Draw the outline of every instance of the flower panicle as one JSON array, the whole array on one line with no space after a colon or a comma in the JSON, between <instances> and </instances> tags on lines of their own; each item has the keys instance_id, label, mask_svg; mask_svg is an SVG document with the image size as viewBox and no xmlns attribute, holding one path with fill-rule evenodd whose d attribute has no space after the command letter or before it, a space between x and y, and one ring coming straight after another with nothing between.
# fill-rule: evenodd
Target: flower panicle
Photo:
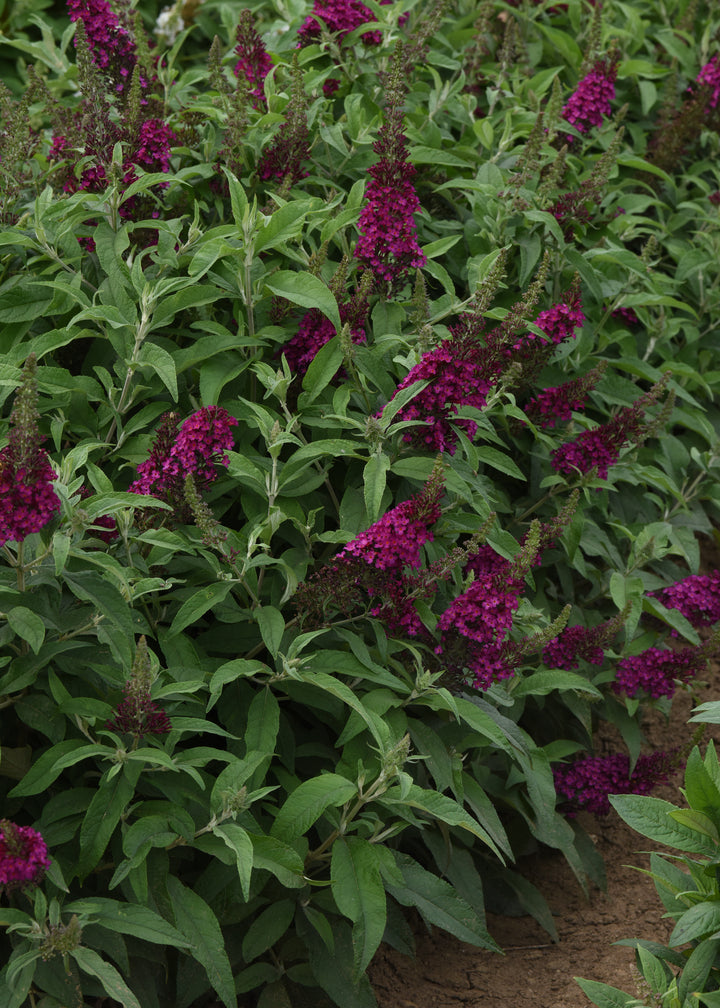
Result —
<instances>
[{"instance_id":1,"label":"flower panicle","mask_svg":"<svg viewBox=\"0 0 720 1008\"><path fill-rule=\"evenodd\" d=\"M304 166L310 155L310 135L307 118L308 98L304 90L302 70L299 65L297 53L294 53L290 71L291 78L290 97L284 111L285 119L270 145L264 150L257 167L258 175L266 181L272 178L281 179L284 188L288 188L308 174Z\"/></svg>"},{"instance_id":2,"label":"flower panicle","mask_svg":"<svg viewBox=\"0 0 720 1008\"><path fill-rule=\"evenodd\" d=\"M22 371L20 386L16 394L10 417L10 428L7 445L0 452L0 492L4 505L0 513L0 546L9 541L22 542L28 535L40 531L60 509L60 501L53 487L56 476L46 452L41 446L44 439L38 425L37 358L32 352L28 357Z\"/></svg>"},{"instance_id":3,"label":"flower panicle","mask_svg":"<svg viewBox=\"0 0 720 1008\"><path fill-rule=\"evenodd\" d=\"M607 367L607 361L601 361L597 366L581 376L559 386L545 389L530 400L525 408L525 413L543 427L552 427L559 421L570 421L572 411L583 409L588 395L598 383Z\"/></svg>"},{"instance_id":4,"label":"flower panicle","mask_svg":"<svg viewBox=\"0 0 720 1008\"><path fill-rule=\"evenodd\" d=\"M0 821L0 888L4 887L8 890L24 890L37 885L50 867L47 845L39 832L30 827L19 826L3 817Z\"/></svg>"},{"instance_id":5,"label":"flower panicle","mask_svg":"<svg viewBox=\"0 0 720 1008\"><path fill-rule=\"evenodd\" d=\"M126 682L123 691L124 698L116 707L106 726L110 730L123 734L131 734L138 740L147 735L159 735L169 732L172 726L167 715L151 698L151 688L153 680L150 655L145 636L139 638L129 678Z\"/></svg>"},{"instance_id":6,"label":"flower panicle","mask_svg":"<svg viewBox=\"0 0 720 1008\"><path fill-rule=\"evenodd\" d=\"M244 8L240 13L236 30L236 40L235 53L238 58L234 68L235 78L243 77L247 85L248 92L256 109L266 109L264 86L265 79L272 68L272 61L256 28L253 16L250 10Z\"/></svg>"},{"instance_id":7,"label":"flower panicle","mask_svg":"<svg viewBox=\"0 0 720 1008\"><path fill-rule=\"evenodd\" d=\"M631 774L629 756L623 752L606 756L593 756L581 757L566 765L561 765L553 769L555 788L565 815L573 816L583 809L600 816L608 815L611 808L608 796L612 794L627 794L648 795L656 786L668 782L672 773L684 762L679 748L667 752L658 751L645 755L640 755Z\"/></svg>"}]
</instances>

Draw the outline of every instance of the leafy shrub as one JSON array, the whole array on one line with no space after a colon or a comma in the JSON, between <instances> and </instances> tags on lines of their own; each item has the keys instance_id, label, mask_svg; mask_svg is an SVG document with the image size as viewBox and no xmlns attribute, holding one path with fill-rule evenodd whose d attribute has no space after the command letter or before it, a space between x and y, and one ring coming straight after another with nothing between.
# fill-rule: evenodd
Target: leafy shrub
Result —
<instances>
[{"instance_id":1,"label":"leafy shrub","mask_svg":"<svg viewBox=\"0 0 720 1008\"><path fill-rule=\"evenodd\" d=\"M261 1006L324 996L347 1007L375 1003L365 971L381 941L412 950L404 907L476 946L493 949L484 906L528 909L555 936L552 916L531 883L509 866L536 842L561 850L580 879L603 880L598 855L571 815L584 797L557 786L590 758L599 721L612 721L625 741L607 788L651 786L639 721L643 703L668 704L674 687L701 673L713 646L698 639L715 595L690 581L717 508L713 349L717 244L717 136L702 88L686 139L687 173L673 177L654 155L663 125L659 79L682 95L702 69L692 37L648 2L606 24L580 7L505 9L379 4L330 25L324 6L311 12L279 3L241 14L222 4L178 5L157 20L93 0L48 23L13 11L3 43L2 266L0 281L3 518L2 523L2 857L8 891L2 1003L80 1004L104 993L127 1007L171 1008L250 997ZM689 658L673 660L663 636L683 638ZM690 219L701 222L690 246L677 236ZM578 92L599 104L582 120Z\"/></svg>"}]
</instances>

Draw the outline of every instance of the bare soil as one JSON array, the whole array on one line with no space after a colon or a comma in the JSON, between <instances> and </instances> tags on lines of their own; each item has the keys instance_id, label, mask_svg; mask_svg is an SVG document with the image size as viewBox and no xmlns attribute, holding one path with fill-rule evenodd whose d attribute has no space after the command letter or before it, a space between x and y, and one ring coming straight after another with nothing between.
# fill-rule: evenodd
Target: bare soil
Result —
<instances>
[{"instance_id":1,"label":"bare soil","mask_svg":"<svg viewBox=\"0 0 720 1008\"><path fill-rule=\"evenodd\" d=\"M520 862L516 867L541 890L554 914L560 941L557 945L531 917L488 917L488 930L504 951L503 955L477 949L439 931L428 932L422 924L417 933L417 958L413 960L383 946L369 970L380 1008L568 1008L587 1008L591 1003L573 979L577 976L604 982L636 996L638 992L633 949L612 944L622 939L637 938L665 942L672 929L650 878L636 869L648 869L650 850L669 851L629 829L613 811L606 817L584 816L579 820L594 840L607 868L607 892L593 887L587 899L561 854L547 849ZM706 685L694 684L693 696L681 692L675 696L669 721L656 711L651 712L644 727L651 747L664 750L686 743L698 726L687 724L693 705L720 698L720 666L713 666ZM683 806L681 772L671 783L653 792L658 796ZM707 736L720 743L720 728L710 725Z\"/></svg>"}]
</instances>

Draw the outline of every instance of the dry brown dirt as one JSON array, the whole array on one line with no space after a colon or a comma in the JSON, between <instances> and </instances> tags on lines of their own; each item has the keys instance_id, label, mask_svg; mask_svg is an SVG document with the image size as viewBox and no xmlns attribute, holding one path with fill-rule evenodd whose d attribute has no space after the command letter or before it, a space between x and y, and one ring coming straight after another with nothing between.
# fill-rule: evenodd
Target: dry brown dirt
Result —
<instances>
[{"instance_id":1,"label":"dry brown dirt","mask_svg":"<svg viewBox=\"0 0 720 1008\"><path fill-rule=\"evenodd\" d=\"M607 868L607 892L592 887L587 899L561 854L546 850L520 862L516 867L542 891L554 914L560 942L554 945L545 931L530 917L511 918L488 915L488 930L505 952L501 955L477 949L435 929L429 934L423 924L417 932L417 958L411 959L391 949L382 948L371 966L370 975L380 1008L586 1008L592 1004L572 978L578 976L610 984L634 996L638 993L633 949L612 944L622 939L639 938L664 942L672 931L651 879L637 870L649 868L649 850L669 850L653 844L627 827L613 810L608 817L583 816L581 823L592 836ZM720 698L720 667L714 666L705 685L694 684L694 695L676 694L669 721L657 711L651 712L644 726L651 747L667 750L688 741L697 725L687 726L693 705ZM672 782L653 793L682 806L682 773L678 773ZM711 725L706 736L720 743L720 729Z\"/></svg>"}]
</instances>

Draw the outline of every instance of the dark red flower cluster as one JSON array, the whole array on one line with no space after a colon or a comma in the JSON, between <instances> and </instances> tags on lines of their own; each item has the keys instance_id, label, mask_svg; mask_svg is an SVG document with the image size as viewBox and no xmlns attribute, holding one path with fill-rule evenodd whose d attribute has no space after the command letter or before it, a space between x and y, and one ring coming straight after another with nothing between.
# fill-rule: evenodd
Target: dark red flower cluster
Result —
<instances>
[{"instance_id":1,"label":"dark red flower cluster","mask_svg":"<svg viewBox=\"0 0 720 1008\"><path fill-rule=\"evenodd\" d=\"M485 690L493 683L513 676L513 665L508 661L507 644L515 613L519 605L522 582L512 575L511 563L498 555L489 547L482 547L476 556L470 558L466 567L475 574L475 578L464 592L456 598L440 617L437 627L442 639L436 651L451 673L456 675L466 668L472 675L474 688Z\"/></svg>"},{"instance_id":2,"label":"dark red flower cluster","mask_svg":"<svg viewBox=\"0 0 720 1008\"><path fill-rule=\"evenodd\" d=\"M708 86L711 90L708 102L708 109L713 110L718 107L720 100L720 56L715 56L706 64L702 68L696 80L698 84L703 84Z\"/></svg>"},{"instance_id":3,"label":"dark red flower cluster","mask_svg":"<svg viewBox=\"0 0 720 1008\"><path fill-rule=\"evenodd\" d=\"M720 571L715 570L710 575L692 575L657 592L653 593L666 608L678 610L696 629L714 624L720 620Z\"/></svg>"},{"instance_id":4,"label":"dark red flower cluster","mask_svg":"<svg viewBox=\"0 0 720 1008\"><path fill-rule=\"evenodd\" d=\"M584 475L596 468L599 479L607 479L609 467L617 462L622 447L629 442L640 442L649 434L644 419L645 409L656 400L665 388L669 375L667 374L631 406L623 408L609 421L595 428L582 432L575 440L562 444L552 452L551 463L556 472L571 474L577 471Z\"/></svg>"},{"instance_id":5,"label":"dark red flower cluster","mask_svg":"<svg viewBox=\"0 0 720 1008\"><path fill-rule=\"evenodd\" d=\"M626 657L618 663L615 681L613 685L614 690L635 697L640 691L653 698L665 696L670 697L675 693L677 682L686 683L693 679L707 666L707 662L699 648L687 647L675 650L652 647L639 654Z\"/></svg>"},{"instance_id":6,"label":"dark red flower cluster","mask_svg":"<svg viewBox=\"0 0 720 1008\"><path fill-rule=\"evenodd\" d=\"M368 564L380 570L400 573L405 567L416 568L420 562L420 550L425 542L432 541L433 536L428 526L435 523L440 516L438 496L429 497L425 494L421 494L389 510L376 522L345 546L336 559L352 556L362 559Z\"/></svg>"},{"instance_id":7,"label":"dark red flower cluster","mask_svg":"<svg viewBox=\"0 0 720 1008\"><path fill-rule=\"evenodd\" d=\"M336 333L334 324L318 309L312 308L304 315L299 325L297 333L283 346L282 352L286 357L291 370L296 374L303 375L318 352ZM366 341L366 332L359 322L352 302L340 305L340 317L343 324L350 322L350 335L353 343L362 343Z\"/></svg>"},{"instance_id":8,"label":"dark red flower cluster","mask_svg":"<svg viewBox=\"0 0 720 1008\"><path fill-rule=\"evenodd\" d=\"M120 22L107 0L66 0L71 22L82 20L95 65L111 79L117 92L122 92L129 83L137 60L136 44L130 32Z\"/></svg>"},{"instance_id":9,"label":"dark red flower cluster","mask_svg":"<svg viewBox=\"0 0 720 1008\"><path fill-rule=\"evenodd\" d=\"M50 866L47 847L40 833L30 827L18 826L6 819L0 819L0 887L4 886L10 889L23 889L37 884Z\"/></svg>"},{"instance_id":10,"label":"dark red flower cluster","mask_svg":"<svg viewBox=\"0 0 720 1008\"><path fill-rule=\"evenodd\" d=\"M396 415L397 422L421 420L426 426L405 433L403 439L434 452L446 451L454 455L458 440L456 427L473 439L478 425L472 419L455 417L460 406L470 406L480 409L484 407L487 395L497 377L497 366L483 346L475 338L452 335L422 357L398 386L395 395L417 382L428 382L427 386L416 394Z\"/></svg>"},{"instance_id":11,"label":"dark red flower cluster","mask_svg":"<svg viewBox=\"0 0 720 1008\"><path fill-rule=\"evenodd\" d=\"M249 92L255 108L266 106L264 91L264 81L273 65L269 55L255 26L252 14L248 9L243 9L240 14L236 34L236 44L235 51L239 61L235 64L234 71L236 78L242 74L249 87Z\"/></svg>"},{"instance_id":12,"label":"dark red flower cluster","mask_svg":"<svg viewBox=\"0 0 720 1008\"><path fill-rule=\"evenodd\" d=\"M172 726L167 714L152 700L148 689L138 688L137 684L129 680L123 690L124 698L117 706L106 726L110 730L123 734L132 734L139 739L147 735L159 735L169 732Z\"/></svg>"},{"instance_id":13,"label":"dark red flower cluster","mask_svg":"<svg viewBox=\"0 0 720 1008\"><path fill-rule=\"evenodd\" d=\"M364 23L376 21L375 14L359 0L314 0L313 10L298 30L300 45L305 46L320 39L323 28L331 34L335 35L340 45L347 35ZM360 36L366 45L379 45L383 39L379 30L369 30ZM382 5L388 5L392 0L379 0Z\"/></svg>"},{"instance_id":14,"label":"dark red flower cluster","mask_svg":"<svg viewBox=\"0 0 720 1008\"><path fill-rule=\"evenodd\" d=\"M138 466L138 477L129 487L129 492L155 496L176 507L178 520L189 519L184 490L186 477L191 474L198 492L210 485L216 479L216 464L228 465L227 451L234 447L231 427L238 424L221 406L202 407L180 425L178 414L171 413L163 416L149 459Z\"/></svg>"},{"instance_id":15,"label":"dark red flower cluster","mask_svg":"<svg viewBox=\"0 0 720 1008\"><path fill-rule=\"evenodd\" d=\"M604 117L611 114L611 102L615 96L615 82L617 74L618 63L616 58L606 58L597 59L590 71L580 82L563 109L561 115L580 133L586 133L593 127L601 125ZM573 137L568 137L568 142L572 141Z\"/></svg>"},{"instance_id":16,"label":"dark red flower cluster","mask_svg":"<svg viewBox=\"0 0 720 1008\"><path fill-rule=\"evenodd\" d=\"M578 669L580 659L587 661L592 664L599 665L604 661L604 653L603 644L607 637L607 631L604 625L589 628L578 625L565 628L555 639L549 642L543 650L543 662L547 667L568 670Z\"/></svg>"},{"instance_id":17,"label":"dark red flower cluster","mask_svg":"<svg viewBox=\"0 0 720 1008\"><path fill-rule=\"evenodd\" d=\"M572 418L572 410L580 410L584 407L588 393L595 385L599 376L596 368L587 374L556 387L550 387L538 393L525 407L525 413L543 427L553 427L559 420L568 421Z\"/></svg>"},{"instance_id":18,"label":"dark red flower cluster","mask_svg":"<svg viewBox=\"0 0 720 1008\"><path fill-rule=\"evenodd\" d=\"M630 794L647 795L658 785L667 782L679 763L678 752L667 753L659 751L648 755L640 755L632 774L630 774L630 760L626 754L621 753L605 756L579 758L571 764L556 767L553 772L556 791L562 803L562 811L571 816L584 809L597 815L608 815L611 807L607 796L613 794Z\"/></svg>"},{"instance_id":19,"label":"dark red flower cluster","mask_svg":"<svg viewBox=\"0 0 720 1008\"><path fill-rule=\"evenodd\" d=\"M631 307L627 307L619 306L612 311L611 316L625 323L626 325L631 326L638 325L640 321L635 310Z\"/></svg>"},{"instance_id":20,"label":"dark red flower cluster","mask_svg":"<svg viewBox=\"0 0 720 1008\"><path fill-rule=\"evenodd\" d=\"M360 237L355 248L355 257L371 270L380 289L391 293L400 289L409 279L410 271L423 266L427 259L417 243L414 216L421 208L412 180L415 170L408 160L407 140L403 131L403 103L406 91L403 66L393 64L387 78L387 104L384 122L372 147L379 160L368 169L369 178L365 193L365 201L358 223Z\"/></svg>"},{"instance_id":21,"label":"dark red flower cluster","mask_svg":"<svg viewBox=\"0 0 720 1008\"><path fill-rule=\"evenodd\" d=\"M36 370L36 356L30 355L24 367L21 382L10 417L10 430L7 444L0 452L0 497L3 503L0 513L0 546L9 541L20 542L27 536L41 530L60 508L60 501L53 487L56 476L46 452L40 446L44 439L38 429Z\"/></svg>"}]
</instances>

